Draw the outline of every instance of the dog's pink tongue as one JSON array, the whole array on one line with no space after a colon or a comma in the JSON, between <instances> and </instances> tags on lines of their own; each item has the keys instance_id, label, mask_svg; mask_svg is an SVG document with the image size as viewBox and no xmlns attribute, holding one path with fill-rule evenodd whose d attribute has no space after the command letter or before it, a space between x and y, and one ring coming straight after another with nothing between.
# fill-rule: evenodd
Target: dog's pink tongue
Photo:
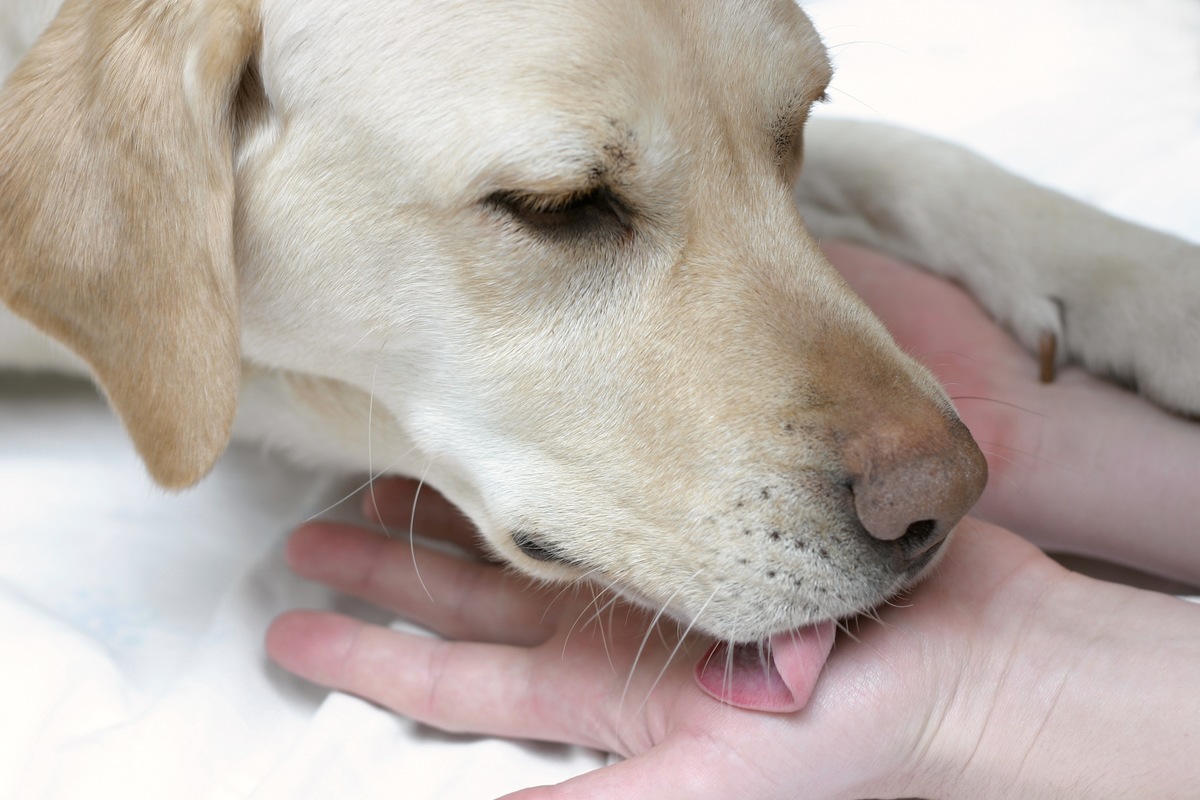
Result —
<instances>
[{"instance_id":1,"label":"dog's pink tongue","mask_svg":"<svg viewBox=\"0 0 1200 800\"><path fill-rule=\"evenodd\" d=\"M827 622L771 637L767 648L756 645L733 645L717 643L697 663L695 673L698 683L708 694L725 703L747 709L782 713L798 711L807 704L819 675L830 653L835 636L834 622Z\"/></svg>"}]
</instances>

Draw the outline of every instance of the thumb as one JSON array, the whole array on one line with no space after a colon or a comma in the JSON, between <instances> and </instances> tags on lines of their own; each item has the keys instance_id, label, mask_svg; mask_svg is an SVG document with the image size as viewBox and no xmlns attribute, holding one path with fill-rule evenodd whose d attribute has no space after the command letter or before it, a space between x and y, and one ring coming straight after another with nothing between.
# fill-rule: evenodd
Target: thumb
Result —
<instances>
[{"instance_id":1,"label":"thumb","mask_svg":"<svg viewBox=\"0 0 1200 800\"><path fill-rule=\"evenodd\" d=\"M734 777L726 769L722 775L722 759L697 759L693 748L660 745L642 755L591 771L556 785L530 788L506 795L499 800L625 800L629 798L654 798L658 800L726 800L730 797L747 796L746 780L737 781L737 785L725 785Z\"/></svg>"}]
</instances>

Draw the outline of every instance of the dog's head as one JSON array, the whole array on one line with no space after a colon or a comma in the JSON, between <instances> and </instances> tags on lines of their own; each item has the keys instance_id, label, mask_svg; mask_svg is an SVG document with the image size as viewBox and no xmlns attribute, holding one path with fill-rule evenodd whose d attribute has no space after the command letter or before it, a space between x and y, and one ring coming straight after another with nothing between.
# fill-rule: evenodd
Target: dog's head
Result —
<instances>
[{"instance_id":1,"label":"dog's head","mask_svg":"<svg viewBox=\"0 0 1200 800\"><path fill-rule=\"evenodd\" d=\"M226 444L235 409L240 359L336 382L369 395L388 435L376 460L424 476L468 511L494 551L532 575L554 579L591 578L723 638L746 640L868 608L918 576L983 488L983 459L933 376L903 353L823 258L791 202L805 118L830 78L826 54L808 21L790 0L675 4L627 0L504 3L152 2L71 0L9 81L0 100L0 297L88 360L156 479L180 487L200 479Z\"/></svg>"}]
</instances>

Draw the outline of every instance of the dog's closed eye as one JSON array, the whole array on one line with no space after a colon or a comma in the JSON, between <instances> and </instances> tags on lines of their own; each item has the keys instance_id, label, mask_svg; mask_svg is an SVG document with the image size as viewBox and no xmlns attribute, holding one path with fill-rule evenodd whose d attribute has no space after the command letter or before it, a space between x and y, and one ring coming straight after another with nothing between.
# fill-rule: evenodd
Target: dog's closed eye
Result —
<instances>
[{"instance_id":1,"label":"dog's closed eye","mask_svg":"<svg viewBox=\"0 0 1200 800\"><path fill-rule=\"evenodd\" d=\"M486 205L501 212L535 234L554 237L585 238L601 236L627 236L631 233L630 213L626 206L606 187L596 187L585 191L564 195L552 195L514 191L495 192L485 199Z\"/></svg>"}]
</instances>

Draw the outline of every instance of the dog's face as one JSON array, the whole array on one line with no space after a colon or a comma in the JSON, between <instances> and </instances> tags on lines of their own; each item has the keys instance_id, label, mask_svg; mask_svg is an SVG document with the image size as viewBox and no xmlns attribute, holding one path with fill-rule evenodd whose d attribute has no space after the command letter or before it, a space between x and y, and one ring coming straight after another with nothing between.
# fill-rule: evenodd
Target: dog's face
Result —
<instances>
[{"instance_id":1,"label":"dog's face","mask_svg":"<svg viewBox=\"0 0 1200 800\"><path fill-rule=\"evenodd\" d=\"M825 52L805 16L789 1L672 3L596 0L565 3L416 3L393 10L375 3L275 2L263 2L252 77L242 80L229 148L236 167L231 216L244 355L255 364L338 381L369 395L383 437L373 462L423 476L467 510L494 551L531 575L560 580L585 576L723 638L744 641L868 608L918 576L983 487L983 461L935 379L903 353L825 261L791 203L805 117L830 77Z\"/></svg>"}]
</instances>

